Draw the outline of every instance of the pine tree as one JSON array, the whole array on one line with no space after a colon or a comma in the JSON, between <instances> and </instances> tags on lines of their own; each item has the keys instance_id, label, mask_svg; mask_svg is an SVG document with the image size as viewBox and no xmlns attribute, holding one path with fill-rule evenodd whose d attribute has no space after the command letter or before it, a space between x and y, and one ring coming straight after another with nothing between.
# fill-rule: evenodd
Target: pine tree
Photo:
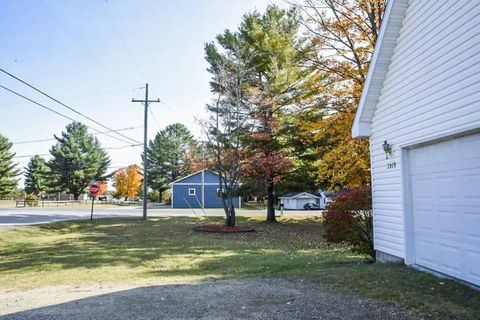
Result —
<instances>
[{"instance_id":1,"label":"pine tree","mask_svg":"<svg viewBox=\"0 0 480 320\"><path fill-rule=\"evenodd\" d=\"M26 168L25 177L25 191L29 194L33 194L37 195L49 191L48 184L49 186L49 175L48 177L50 171L47 164L46 160L36 154L35 156L31 158Z\"/></svg>"},{"instance_id":2,"label":"pine tree","mask_svg":"<svg viewBox=\"0 0 480 320\"><path fill-rule=\"evenodd\" d=\"M9 197L15 192L18 180L16 177L20 174L17 168L16 170L16 164L12 161L15 154L10 151L12 144L6 137L0 135L0 198Z\"/></svg>"},{"instance_id":3,"label":"pine tree","mask_svg":"<svg viewBox=\"0 0 480 320\"><path fill-rule=\"evenodd\" d=\"M75 200L78 200L79 195L84 192L88 185L93 181L103 180L104 175L110 163L110 159L107 153L102 149L100 144L97 139L93 135L88 133L86 126L78 122L74 122L66 126L66 132L62 132L61 137L54 136L57 142L49 151L53 157L48 164L51 171L52 185L57 191L66 191L73 194Z\"/></svg>"},{"instance_id":4,"label":"pine tree","mask_svg":"<svg viewBox=\"0 0 480 320\"><path fill-rule=\"evenodd\" d=\"M251 127L250 134L242 138L245 143L243 157L243 173L248 179L262 181L268 198L267 213L267 221L275 221L275 188L290 170L292 164L282 143L279 131L284 115L302 95L301 85L305 82L311 72L301 67L305 52L302 40L298 37L300 22L295 10L283 10L276 6L269 6L264 14L255 12L245 15L237 31L227 30L216 38L221 47L219 51L214 43L206 45L206 57L210 65L209 71L214 75L219 71L218 65L234 65L233 61L239 59L252 76L248 80L248 88L244 89L249 94L243 98L249 106L249 111ZM211 88L215 92L221 92L221 85L213 79ZM253 59L244 59L253 55Z\"/></svg>"},{"instance_id":5,"label":"pine tree","mask_svg":"<svg viewBox=\"0 0 480 320\"><path fill-rule=\"evenodd\" d=\"M196 143L191 133L183 124L176 123L168 126L163 130L157 133L153 141L149 141L148 155L148 182L150 187L160 192L160 198L163 191L168 190L168 184L190 173L191 161L191 155L192 151L197 150Z\"/></svg>"}]
</instances>

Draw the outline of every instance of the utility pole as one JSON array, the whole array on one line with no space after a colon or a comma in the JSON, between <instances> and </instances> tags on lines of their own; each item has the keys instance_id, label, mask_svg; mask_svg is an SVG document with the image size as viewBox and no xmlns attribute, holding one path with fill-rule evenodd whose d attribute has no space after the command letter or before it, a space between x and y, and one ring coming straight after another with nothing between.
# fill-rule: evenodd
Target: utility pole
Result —
<instances>
[{"instance_id":1,"label":"utility pole","mask_svg":"<svg viewBox=\"0 0 480 320\"><path fill-rule=\"evenodd\" d=\"M147 207L148 195L147 172L147 139L148 111L148 107L149 103L160 102L160 99L152 100L148 100L148 83L146 83L145 90L145 100L132 99L132 102L141 102L144 106L144 153L143 160L144 164L143 173L143 219L146 220L147 218Z\"/></svg>"}]
</instances>

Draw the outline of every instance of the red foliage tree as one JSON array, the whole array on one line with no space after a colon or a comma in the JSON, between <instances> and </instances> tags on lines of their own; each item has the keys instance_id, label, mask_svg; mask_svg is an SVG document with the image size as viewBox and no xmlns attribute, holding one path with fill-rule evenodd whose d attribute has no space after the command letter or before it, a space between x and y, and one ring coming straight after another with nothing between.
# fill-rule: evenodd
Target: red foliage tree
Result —
<instances>
[{"instance_id":1,"label":"red foliage tree","mask_svg":"<svg viewBox=\"0 0 480 320\"><path fill-rule=\"evenodd\" d=\"M243 171L245 176L261 180L266 187L267 193L267 221L273 222L276 221L274 208L275 200L274 190L276 185L281 182L283 177L288 173L292 165L277 139L277 133L278 123L274 117L271 105L264 106L255 117L257 122L257 129L247 137L248 142L246 150L243 155Z\"/></svg>"}]
</instances>

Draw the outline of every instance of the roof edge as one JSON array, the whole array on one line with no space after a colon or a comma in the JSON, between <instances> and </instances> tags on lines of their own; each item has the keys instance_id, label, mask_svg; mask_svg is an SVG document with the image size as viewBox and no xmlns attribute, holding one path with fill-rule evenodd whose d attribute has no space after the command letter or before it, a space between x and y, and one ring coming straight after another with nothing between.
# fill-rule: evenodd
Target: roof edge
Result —
<instances>
[{"instance_id":1,"label":"roof edge","mask_svg":"<svg viewBox=\"0 0 480 320\"><path fill-rule=\"evenodd\" d=\"M183 177L176 180L168 184L170 184L171 185L186 179L190 177L194 176L200 173L205 171L209 171L215 174L218 174L208 169L203 169L198 171Z\"/></svg>"},{"instance_id":2,"label":"roof edge","mask_svg":"<svg viewBox=\"0 0 480 320\"><path fill-rule=\"evenodd\" d=\"M368 72L359 103L352 128L352 138L368 138L371 134L371 125L373 116L373 112L376 106L381 89L379 89L384 82L388 67L384 68L380 70L379 65L381 60L384 67L386 62L389 64L395 45L385 48L384 43L386 34L392 35L397 39L408 4L408 0L388 0L382 24L373 55L370 63ZM372 86L376 86L376 90L373 92ZM365 115L366 111L370 112Z\"/></svg>"},{"instance_id":3,"label":"roof edge","mask_svg":"<svg viewBox=\"0 0 480 320\"><path fill-rule=\"evenodd\" d=\"M277 197L280 198L296 198L301 195L306 194L311 196L315 198L322 198L320 197L315 195L308 192L301 192L297 194L296 195L287 197L283 196Z\"/></svg>"}]
</instances>

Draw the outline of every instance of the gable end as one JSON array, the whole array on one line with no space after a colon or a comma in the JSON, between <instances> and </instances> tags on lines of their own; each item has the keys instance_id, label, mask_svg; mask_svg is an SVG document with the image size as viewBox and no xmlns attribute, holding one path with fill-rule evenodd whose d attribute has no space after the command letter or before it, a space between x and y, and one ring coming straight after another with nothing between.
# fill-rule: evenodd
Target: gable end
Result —
<instances>
[{"instance_id":1,"label":"gable end","mask_svg":"<svg viewBox=\"0 0 480 320\"><path fill-rule=\"evenodd\" d=\"M352 134L353 138L369 138L371 131L371 124L376 105L386 76L391 57L393 53L402 23L408 4L408 0L389 0L385 12L380 32L371 61L367 77L356 114L352 129Z\"/></svg>"}]
</instances>

